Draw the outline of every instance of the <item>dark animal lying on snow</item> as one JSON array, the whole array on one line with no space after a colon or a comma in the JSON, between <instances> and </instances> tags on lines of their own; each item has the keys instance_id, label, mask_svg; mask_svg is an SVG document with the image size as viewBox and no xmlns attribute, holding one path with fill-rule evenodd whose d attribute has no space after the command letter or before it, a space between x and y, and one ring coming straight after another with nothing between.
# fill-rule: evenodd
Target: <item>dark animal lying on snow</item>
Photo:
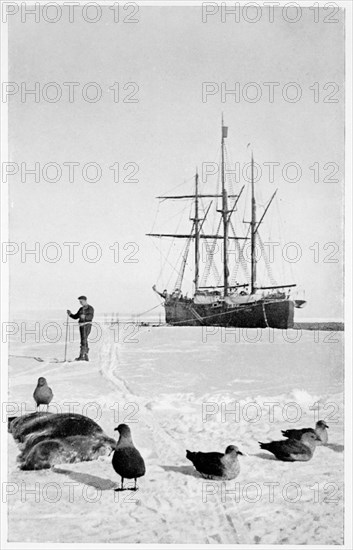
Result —
<instances>
[{"instance_id":1,"label":"dark animal lying on snow","mask_svg":"<svg viewBox=\"0 0 353 550\"><path fill-rule=\"evenodd\" d=\"M95 460L100 456L110 454L115 447L115 440L107 436L96 422L82 415L71 413L54 414L46 413L35 413L12 419L9 423L9 430L16 441L20 443L21 453L18 458L21 470L32 470L49 468L56 464Z\"/></svg>"}]
</instances>

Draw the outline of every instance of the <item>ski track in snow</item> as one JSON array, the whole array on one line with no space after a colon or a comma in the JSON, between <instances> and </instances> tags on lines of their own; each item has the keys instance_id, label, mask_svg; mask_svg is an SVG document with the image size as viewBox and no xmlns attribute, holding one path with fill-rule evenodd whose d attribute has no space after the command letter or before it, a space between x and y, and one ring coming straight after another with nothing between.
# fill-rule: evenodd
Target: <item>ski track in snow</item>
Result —
<instances>
[{"instance_id":1,"label":"ski track in snow","mask_svg":"<svg viewBox=\"0 0 353 550\"><path fill-rule=\"evenodd\" d=\"M155 447L157 451L159 459L166 463L174 463L176 457L185 455L185 449L167 432L161 427L155 416L147 406L146 401L140 398L131 391L126 380L117 376L115 372L117 366L114 357L117 347L108 343L108 345L103 347L101 351L101 371L103 375L115 385L123 397L126 402L138 402L141 417L141 421L148 429L151 433ZM236 525L239 523L237 511L233 509L233 519L229 515L227 509L224 505L220 505L219 500L212 496L212 502L214 503L213 514L217 516L221 521L221 529L214 537L224 544L229 543L244 543L248 541L239 539L239 533L245 531ZM188 491L186 486L181 487L181 496L183 500L188 498ZM211 541L206 533L206 537L207 543Z\"/></svg>"}]
</instances>

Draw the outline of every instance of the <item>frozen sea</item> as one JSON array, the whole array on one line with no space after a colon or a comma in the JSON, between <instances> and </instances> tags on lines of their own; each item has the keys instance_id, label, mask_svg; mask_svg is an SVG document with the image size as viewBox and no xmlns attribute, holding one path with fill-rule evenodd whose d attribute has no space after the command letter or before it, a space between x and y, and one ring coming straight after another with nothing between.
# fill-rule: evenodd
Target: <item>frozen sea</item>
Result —
<instances>
[{"instance_id":1,"label":"frozen sea","mask_svg":"<svg viewBox=\"0 0 353 550\"><path fill-rule=\"evenodd\" d=\"M167 327L141 328L139 332L135 331L127 324L116 330L116 337L119 342L119 363L116 368L116 374L126 380L136 393L142 394L147 393L152 396L177 392L193 393L197 397L208 393L229 392L237 398L243 398L260 395L272 396L298 389L314 394L337 393L342 391L343 377L343 332L330 332L295 330L286 331L266 329L226 329L219 327Z\"/></svg>"},{"instance_id":2,"label":"frozen sea","mask_svg":"<svg viewBox=\"0 0 353 550\"><path fill-rule=\"evenodd\" d=\"M93 462L62 465L46 471L19 471L16 460L19 449L9 434L8 441L9 476L16 489L9 497L9 540L16 542L116 542L144 543L343 544L343 469L344 465L343 396L343 332L233 330L178 327L136 327L128 323L116 325L101 324L92 333L90 363L60 363L64 353L65 325L52 317L43 317L33 334L24 336L20 323L10 342L9 401L13 407L24 406L27 413L34 409L32 395L38 376L45 376L53 389L55 404L66 413L68 401L76 404L75 411L95 419L111 437L117 436L114 427L120 422L130 423L134 440L146 461L147 475L140 480L137 498L117 501L113 489L119 481L108 456ZM259 449L258 442L281 438L281 429L314 425L319 416L329 423L329 446L317 448L309 463L281 463ZM240 474L236 481L206 486L185 457L185 450L223 451L228 444L236 444L243 452ZM66 357L73 359L78 353L78 330L73 322ZM40 493L36 501L31 493L23 499L22 486L30 490L39 487ZM268 486L273 482L276 488L274 498L270 498ZM70 482L75 485L75 499L67 489ZM60 498L55 499L55 492L60 489ZM30 357L42 357L40 362Z\"/></svg>"}]
</instances>

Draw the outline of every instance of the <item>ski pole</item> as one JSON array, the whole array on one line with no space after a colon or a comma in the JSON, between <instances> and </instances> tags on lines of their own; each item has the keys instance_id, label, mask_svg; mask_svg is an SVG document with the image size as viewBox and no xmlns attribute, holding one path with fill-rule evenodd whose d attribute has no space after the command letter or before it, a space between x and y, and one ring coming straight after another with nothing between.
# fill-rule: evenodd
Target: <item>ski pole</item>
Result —
<instances>
[{"instance_id":1,"label":"ski pole","mask_svg":"<svg viewBox=\"0 0 353 550\"><path fill-rule=\"evenodd\" d=\"M67 348L68 330L69 320L69 316L67 315L66 327L65 338L65 347L64 362L66 362L67 354Z\"/></svg>"}]
</instances>

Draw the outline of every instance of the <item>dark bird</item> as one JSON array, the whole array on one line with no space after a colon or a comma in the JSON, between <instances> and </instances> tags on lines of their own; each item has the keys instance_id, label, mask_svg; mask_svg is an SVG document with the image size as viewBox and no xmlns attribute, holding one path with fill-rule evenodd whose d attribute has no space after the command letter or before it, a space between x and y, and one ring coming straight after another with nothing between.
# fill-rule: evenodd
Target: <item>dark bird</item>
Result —
<instances>
[{"instance_id":1,"label":"dark bird","mask_svg":"<svg viewBox=\"0 0 353 550\"><path fill-rule=\"evenodd\" d=\"M292 461L307 461L312 458L316 445L320 438L315 433L307 432L302 435L300 440L290 439L268 442L270 443L263 443L259 442L261 449L267 450L276 456L278 460L294 462Z\"/></svg>"},{"instance_id":2,"label":"dark bird","mask_svg":"<svg viewBox=\"0 0 353 550\"><path fill-rule=\"evenodd\" d=\"M240 471L240 465L238 459L238 455L244 455L235 445L231 445L226 448L225 453L213 452L206 453L202 452L194 452L186 451L186 458L191 461L198 472L205 477L211 478L220 478L226 480L230 480L236 478Z\"/></svg>"},{"instance_id":3,"label":"dark bird","mask_svg":"<svg viewBox=\"0 0 353 550\"><path fill-rule=\"evenodd\" d=\"M304 433L314 433L319 437L319 441L317 441L317 445L326 445L328 441L328 436L327 429L330 427L323 421L321 420L316 423L315 429L310 428L296 429L282 430L283 436L291 439L300 440Z\"/></svg>"},{"instance_id":4,"label":"dark bird","mask_svg":"<svg viewBox=\"0 0 353 550\"><path fill-rule=\"evenodd\" d=\"M119 432L120 436L115 448L112 460L112 465L114 469L121 477L121 487L114 490L118 491L124 491L124 479L134 479L135 483L133 490L137 490L136 479L145 475L146 470L144 461L140 453L136 448L133 443L129 426L125 424L121 424L114 430Z\"/></svg>"},{"instance_id":5,"label":"dark bird","mask_svg":"<svg viewBox=\"0 0 353 550\"><path fill-rule=\"evenodd\" d=\"M37 386L34 391L33 396L37 406L37 411L40 405L46 405L48 412L49 405L53 398L53 393L51 389L47 384L45 377L40 377L38 380Z\"/></svg>"}]
</instances>

